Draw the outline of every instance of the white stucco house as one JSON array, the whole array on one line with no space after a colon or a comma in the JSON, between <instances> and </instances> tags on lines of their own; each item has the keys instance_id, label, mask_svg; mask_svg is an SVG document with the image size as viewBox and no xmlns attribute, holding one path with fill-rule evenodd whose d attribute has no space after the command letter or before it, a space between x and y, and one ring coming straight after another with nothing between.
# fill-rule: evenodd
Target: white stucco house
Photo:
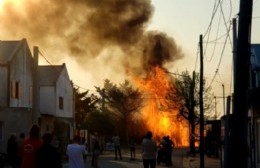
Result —
<instances>
[{"instance_id":1,"label":"white stucco house","mask_svg":"<svg viewBox=\"0 0 260 168\"><path fill-rule=\"evenodd\" d=\"M15 41L0 41L0 152L5 152L7 140L11 133L27 133L32 123L32 108L33 104L32 99L33 75L33 58L28 45L26 39Z\"/></svg>"},{"instance_id":2,"label":"white stucco house","mask_svg":"<svg viewBox=\"0 0 260 168\"><path fill-rule=\"evenodd\" d=\"M73 91L73 87L68 74L67 69L65 64L60 65L52 66L38 66L39 80L39 109L41 114L40 123L42 132L55 132L58 134L63 134L59 136L72 138L73 127L74 123L73 120L74 116Z\"/></svg>"},{"instance_id":3,"label":"white stucco house","mask_svg":"<svg viewBox=\"0 0 260 168\"><path fill-rule=\"evenodd\" d=\"M57 134L58 138L62 138L63 142L60 143L67 143L69 138L73 136L74 115L73 88L65 64L53 66L38 66L38 48L34 47L33 56L25 38L21 40L13 41L0 41L0 152L5 153L7 141L11 133L15 133L18 135L22 133L28 134L30 128L33 123L39 124L41 128L41 133L52 132Z\"/></svg>"}]
</instances>

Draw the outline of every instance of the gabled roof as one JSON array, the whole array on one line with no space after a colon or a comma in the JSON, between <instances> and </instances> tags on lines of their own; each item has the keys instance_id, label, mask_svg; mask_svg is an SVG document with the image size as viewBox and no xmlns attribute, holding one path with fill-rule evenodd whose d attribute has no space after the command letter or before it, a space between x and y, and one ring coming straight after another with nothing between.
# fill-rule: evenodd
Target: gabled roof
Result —
<instances>
[{"instance_id":1,"label":"gabled roof","mask_svg":"<svg viewBox=\"0 0 260 168\"><path fill-rule=\"evenodd\" d=\"M61 65L54 65L56 66L50 65L45 65L47 66L40 65L38 68L38 72L39 76L38 77L39 81L39 85L42 86L51 86L55 85L55 84L57 81L62 71L65 66L65 64Z\"/></svg>"},{"instance_id":2,"label":"gabled roof","mask_svg":"<svg viewBox=\"0 0 260 168\"><path fill-rule=\"evenodd\" d=\"M251 44L251 59L252 69L255 70L260 70L260 44Z\"/></svg>"},{"instance_id":3,"label":"gabled roof","mask_svg":"<svg viewBox=\"0 0 260 168\"><path fill-rule=\"evenodd\" d=\"M25 42L26 44L26 39L21 39L23 40L13 41L1 41L0 39L0 63L7 64L13 57L20 47Z\"/></svg>"}]
</instances>

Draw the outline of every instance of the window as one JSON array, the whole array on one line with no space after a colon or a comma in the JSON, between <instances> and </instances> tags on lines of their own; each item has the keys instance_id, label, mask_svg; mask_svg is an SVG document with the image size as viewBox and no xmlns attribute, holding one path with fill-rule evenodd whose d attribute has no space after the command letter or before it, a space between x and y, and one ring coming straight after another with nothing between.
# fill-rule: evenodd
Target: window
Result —
<instances>
[{"instance_id":1,"label":"window","mask_svg":"<svg viewBox=\"0 0 260 168\"><path fill-rule=\"evenodd\" d=\"M19 82L17 81L12 81L11 84L11 97L17 99L19 98L19 91L20 93L19 88Z\"/></svg>"},{"instance_id":2,"label":"window","mask_svg":"<svg viewBox=\"0 0 260 168\"><path fill-rule=\"evenodd\" d=\"M59 109L61 109L62 110L64 105L63 102L63 97L60 96L59 99Z\"/></svg>"}]
</instances>

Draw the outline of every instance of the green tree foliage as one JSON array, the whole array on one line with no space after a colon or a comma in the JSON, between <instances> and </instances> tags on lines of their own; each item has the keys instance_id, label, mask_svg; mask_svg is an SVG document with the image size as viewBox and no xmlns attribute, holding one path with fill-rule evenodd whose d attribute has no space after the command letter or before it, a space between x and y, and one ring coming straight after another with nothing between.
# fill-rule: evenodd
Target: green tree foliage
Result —
<instances>
[{"instance_id":1,"label":"green tree foliage","mask_svg":"<svg viewBox=\"0 0 260 168\"><path fill-rule=\"evenodd\" d=\"M86 128L87 127L86 118L89 113L95 111L97 111L98 107L98 103L100 98L93 94L89 94L89 91L81 92L80 93L79 88L77 88L73 87L74 91L75 109L75 119L77 127L84 128Z\"/></svg>"},{"instance_id":2,"label":"green tree foliage","mask_svg":"<svg viewBox=\"0 0 260 168\"><path fill-rule=\"evenodd\" d=\"M88 126L88 131L93 132L97 132L101 135L107 136L111 136L111 134L114 130L115 128L112 121L107 113L99 112L101 111L95 111L97 112L92 112L88 114L85 121Z\"/></svg>"}]
</instances>

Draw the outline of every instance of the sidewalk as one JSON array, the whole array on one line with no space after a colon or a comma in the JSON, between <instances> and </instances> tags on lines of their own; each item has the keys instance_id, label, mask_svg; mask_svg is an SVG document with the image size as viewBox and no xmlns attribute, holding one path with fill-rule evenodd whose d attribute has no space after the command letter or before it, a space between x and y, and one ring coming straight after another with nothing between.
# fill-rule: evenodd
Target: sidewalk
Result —
<instances>
[{"instance_id":1,"label":"sidewalk","mask_svg":"<svg viewBox=\"0 0 260 168\"><path fill-rule=\"evenodd\" d=\"M185 157L183 160L183 168L200 168L200 156L198 155L194 157ZM205 154L204 159L204 167L207 168L221 168L221 163L220 159L216 158L213 158L207 157Z\"/></svg>"}]
</instances>

